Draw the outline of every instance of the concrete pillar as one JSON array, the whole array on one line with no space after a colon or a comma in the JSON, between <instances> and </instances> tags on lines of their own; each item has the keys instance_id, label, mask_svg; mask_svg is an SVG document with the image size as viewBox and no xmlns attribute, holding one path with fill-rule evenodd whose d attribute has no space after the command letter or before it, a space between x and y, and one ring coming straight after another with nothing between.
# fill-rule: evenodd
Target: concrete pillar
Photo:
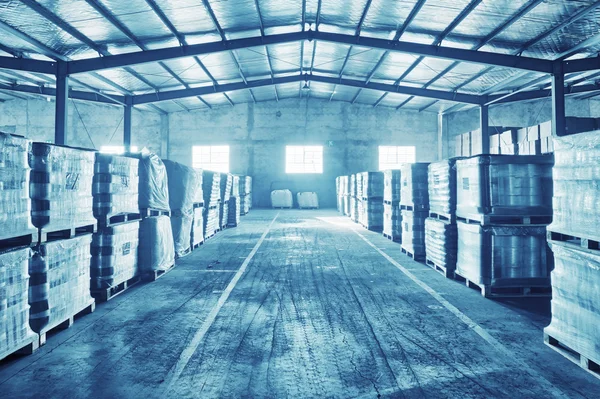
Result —
<instances>
[{"instance_id":1,"label":"concrete pillar","mask_svg":"<svg viewBox=\"0 0 600 399\"><path fill-rule=\"evenodd\" d=\"M62 61L57 61L58 67L58 71L56 77L56 93L55 116L55 144L66 145L66 135L68 127L68 105L69 83L69 78L67 74L67 64Z\"/></svg>"}]
</instances>

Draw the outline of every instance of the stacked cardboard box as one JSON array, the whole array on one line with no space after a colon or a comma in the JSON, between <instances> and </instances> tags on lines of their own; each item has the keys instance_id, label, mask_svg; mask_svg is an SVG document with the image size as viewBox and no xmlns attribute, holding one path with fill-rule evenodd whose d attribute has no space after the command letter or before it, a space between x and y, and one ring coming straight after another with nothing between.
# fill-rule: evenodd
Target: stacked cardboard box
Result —
<instances>
[{"instance_id":1,"label":"stacked cardboard box","mask_svg":"<svg viewBox=\"0 0 600 399\"><path fill-rule=\"evenodd\" d=\"M415 163L413 164L402 164L400 169L401 183L400 202L402 222L402 250L410 255L415 259L425 259L425 220L428 216L429 203L428 188L428 163Z\"/></svg>"},{"instance_id":2,"label":"stacked cardboard box","mask_svg":"<svg viewBox=\"0 0 600 399\"><path fill-rule=\"evenodd\" d=\"M383 235L391 240L399 242L401 239L402 230L401 225L402 219L399 205L400 195L400 187L401 181L400 174L400 170L385 170L383 173L384 180L383 205Z\"/></svg>"}]
</instances>

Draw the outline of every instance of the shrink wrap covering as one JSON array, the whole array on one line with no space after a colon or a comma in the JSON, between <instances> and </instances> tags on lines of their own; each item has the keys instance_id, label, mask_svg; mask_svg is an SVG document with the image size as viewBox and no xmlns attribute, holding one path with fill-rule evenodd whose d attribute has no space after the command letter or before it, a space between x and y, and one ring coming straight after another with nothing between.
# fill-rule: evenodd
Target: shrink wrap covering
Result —
<instances>
[{"instance_id":1,"label":"shrink wrap covering","mask_svg":"<svg viewBox=\"0 0 600 399\"><path fill-rule=\"evenodd\" d=\"M222 200L221 187L222 174L218 172L215 172L204 170L202 174L203 174L202 186L204 198L204 206L208 208L218 206L220 201ZM224 179L226 184L228 180Z\"/></svg>"},{"instance_id":2,"label":"shrink wrap covering","mask_svg":"<svg viewBox=\"0 0 600 399\"><path fill-rule=\"evenodd\" d=\"M140 223L139 228L138 263L138 268L140 272L151 272L163 270L167 270L174 265L175 260L174 243L170 218L164 215L144 218Z\"/></svg>"},{"instance_id":3,"label":"shrink wrap covering","mask_svg":"<svg viewBox=\"0 0 600 399\"><path fill-rule=\"evenodd\" d=\"M139 213L138 197L139 179L138 171L139 165L138 159L115 155L96 153L93 182L94 216L100 220L106 217L123 213Z\"/></svg>"},{"instance_id":4,"label":"shrink wrap covering","mask_svg":"<svg viewBox=\"0 0 600 399\"><path fill-rule=\"evenodd\" d=\"M425 247L425 220L428 216L428 211L417 211L401 210L402 220L402 248L414 255L414 258L424 258L426 254Z\"/></svg>"},{"instance_id":5,"label":"shrink wrap covering","mask_svg":"<svg viewBox=\"0 0 600 399\"><path fill-rule=\"evenodd\" d=\"M138 274L138 255L139 231L140 221L135 221L115 225L103 228L93 235L92 239L91 252L92 256L90 273L91 279L91 289L94 290L110 288L128 280L134 277Z\"/></svg>"},{"instance_id":6,"label":"shrink wrap covering","mask_svg":"<svg viewBox=\"0 0 600 399\"><path fill-rule=\"evenodd\" d=\"M349 215L351 220L355 222L358 222L359 216L359 204L361 201L354 197L350 197L349 202L349 206L350 210Z\"/></svg>"},{"instance_id":7,"label":"shrink wrap covering","mask_svg":"<svg viewBox=\"0 0 600 399\"><path fill-rule=\"evenodd\" d=\"M220 219L219 212L219 206L209 208L203 213L205 214L204 221L204 228L205 232L204 235L205 239L213 236L219 229L219 217Z\"/></svg>"},{"instance_id":8,"label":"shrink wrap covering","mask_svg":"<svg viewBox=\"0 0 600 399\"><path fill-rule=\"evenodd\" d=\"M428 163L407 163L401 165L400 170L401 186L400 201L400 205L419 207L423 209L427 209L429 205L428 186Z\"/></svg>"},{"instance_id":9,"label":"shrink wrap covering","mask_svg":"<svg viewBox=\"0 0 600 399\"><path fill-rule=\"evenodd\" d=\"M220 182L220 218L219 227L226 227L228 221L229 207L229 202L231 195L232 186L233 182L233 178L231 174L222 174Z\"/></svg>"},{"instance_id":10,"label":"shrink wrap covering","mask_svg":"<svg viewBox=\"0 0 600 399\"><path fill-rule=\"evenodd\" d=\"M479 285L502 287L538 286L543 287L550 287L550 273L553 264L551 252L546 241L546 226L505 225L501 226L482 226L478 224L468 224L458 221L458 251L456 272L461 276Z\"/></svg>"},{"instance_id":11,"label":"shrink wrap covering","mask_svg":"<svg viewBox=\"0 0 600 399\"><path fill-rule=\"evenodd\" d=\"M169 192L169 201L172 212L171 219L171 223L175 252L176 256L179 257L186 255L190 250L194 203L202 202L203 188L203 173L194 169L169 160L163 160L167 172Z\"/></svg>"},{"instance_id":12,"label":"shrink wrap covering","mask_svg":"<svg viewBox=\"0 0 600 399\"><path fill-rule=\"evenodd\" d=\"M456 209L457 191L457 184L455 164L455 160L451 159L429 164L428 172L428 184L429 206L430 211L435 213L449 215L454 215Z\"/></svg>"},{"instance_id":13,"label":"shrink wrap covering","mask_svg":"<svg viewBox=\"0 0 600 399\"><path fill-rule=\"evenodd\" d=\"M384 180L384 188L383 197L384 201L391 203L399 203L400 199L401 183L401 177L400 170L388 170L383 170Z\"/></svg>"},{"instance_id":14,"label":"shrink wrap covering","mask_svg":"<svg viewBox=\"0 0 600 399\"><path fill-rule=\"evenodd\" d=\"M271 202L273 208L291 208L293 205L293 199L291 191L287 189L282 190L275 190L271 192Z\"/></svg>"},{"instance_id":15,"label":"shrink wrap covering","mask_svg":"<svg viewBox=\"0 0 600 399\"><path fill-rule=\"evenodd\" d=\"M589 251L580 249L565 243L552 241L550 244L554 253L555 267L552 273L552 317L550 325L545 328L544 332L573 350L600 365L600 253L596 251Z\"/></svg>"},{"instance_id":16,"label":"shrink wrap covering","mask_svg":"<svg viewBox=\"0 0 600 399\"><path fill-rule=\"evenodd\" d=\"M138 205L141 210L146 208L170 211L169 198L168 179L165 165L159 156L144 149L140 154L135 157L139 159L139 166L138 173L139 177L138 198Z\"/></svg>"},{"instance_id":17,"label":"shrink wrap covering","mask_svg":"<svg viewBox=\"0 0 600 399\"><path fill-rule=\"evenodd\" d=\"M318 198L317 193L313 192L298 192L297 197L298 207L302 209L313 208L318 208L319 206Z\"/></svg>"},{"instance_id":18,"label":"shrink wrap covering","mask_svg":"<svg viewBox=\"0 0 600 399\"><path fill-rule=\"evenodd\" d=\"M0 133L0 239L16 237L30 233L33 229L31 218L31 201L29 193L29 182L30 170L28 162L28 152L31 144L29 140L8 134Z\"/></svg>"},{"instance_id":19,"label":"shrink wrap covering","mask_svg":"<svg viewBox=\"0 0 600 399\"><path fill-rule=\"evenodd\" d=\"M244 215L247 214L252 207L252 176L240 176L240 213Z\"/></svg>"},{"instance_id":20,"label":"shrink wrap covering","mask_svg":"<svg viewBox=\"0 0 600 399\"><path fill-rule=\"evenodd\" d=\"M357 197L357 175L355 174L351 174L349 180L349 195L353 197Z\"/></svg>"},{"instance_id":21,"label":"shrink wrap covering","mask_svg":"<svg viewBox=\"0 0 600 399\"><path fill-rule=\"evenodd\" d=\"M240 201L240 210L243 215L247 214L251 208L252 202L252 193L241 196Z\"/></svg>"},{"instance_id":22,"label":"shrink wrap covering","mask_svg":"<svg viewBox=\"0 0 600 399\"><path fill-rule=\"evenodd\" d=\"M240 176L234 175L232 175L232 183L231 196L234 197L239 197L240 195Z\"/></svg>"},{"instance_id":23,"label":"shrink wrap covering","mask_svg":"<svg viewBox=\"0 0 600 399\"><path fill-rule=\"evenodd\" d=\"M58 230L95 223L92 190L94 174L94 165L96 152L45 143L34 142L31 146L32 150L29 159L31 169L30 194L32 201L32 222L34 226L48 230Z\"/></svg>"},{"instance_id":24,"label":"shrink wrap covering","mask_svg":"<svg viewBox=\"0 0 600 399\"><path fill-rule=\"evenodd\" d=\"M229 212L228 223L227 223L229 227L235 227L239 224L240 220L240 208L241 202L239 197L231 196L229 203Z\"/></svg>"},{"instance_id":25,"label":"shrink wrap covering","mask_svg":"<svg viewBox=\"0 0 600 399\"><path fill-rule=\"evenodd\" d=\"M363 200L359 198L357 198L357 222L365 227L366 223L366 219L365 221L366 215L365 204Z\"/></svg>"},{"instance_id":26,"label":"shrink wrap covering","mask_svg":"<svg viewBox=\"0 0 600 399\"><path fill-rule=\"evenodd\" d=\"M80 312L94 301L90 294L90 266L92 234L88 234L68 239L43 243L36 247L29 266L30 282L29 289L30 319L30 325L33 331L40 333L61 323Z\"/></svg>"},{"instance_id":27,"label":"shrink wrap covering","mask_svg":"<svg viewBox=\"0 0 600 399\"><path fill-rule=\"evenodd\" d=\"M454 271L456 267L457 257L458 235L456 223L449 223L433 218L427 218L425 221L425 236L426 258L436 265L445 268L447 272Z\"/></svg>"},{"instance_id":28,"label":"shrink wrap covering","mask_svg":"<svg viewBox=\"0 0 600 399\"><path fill-rule=\"evenodd\" d=\"M600 241L600 132L596 131L566 136L554 139L555 147L555 163L553 171L554 188L553 207L553 222L548 229L568 235Z\"/></svg>"},{"instance_id":29,"label":"shrink wrap covering","mask_svg":"<svg viewBox=\"0 0 600 399\"><path fill-rule=\"evenodd\" d=\"M204 242L204 207L199 207L194 209L194 214L191 231L191 242L192 246L195 246L203 242Z\"/></svg>"},{"instance_id":30,"label":"shrink wrap covering","mask_svg":"<svg viewBox=\"0 0 600 399\"><path fill-rule=\"evenodd\" d=\"M364 198L364 194L363 192L364 188L363 181L364 174L362 173L357 173L356 176L356 196L357 198L362 200Z\"/></svg>"},{"instance_id":31,"label":"shrink wrap covering","mask_svg":"<svg viewBox=\"0 0 600 399\"><path fill-rule=\"evenodd\" d=\"M399 206L386 203L384 203L383 206L384 213L383 218L383 234L388 236L398 241L401 240L402 228L401 224L402 222L401 212Z\"/></svg>"},{"instance_id":32,"label":"shrink wrap covering","mask_svg":"<svg viewBox=\"0 0 600 399\"><path fill-rule=\"evenodd\" d=\"M363 183L362 196L364 198L372 198L383 199L384 191L384 176L382 172L362 172L362 185Z\"/></svg>"},{"instance_id":33,"label":"shrink wrap covering","mask_svg":"<svg viewBox=\"0 0 600 399\"><path fill-rule=\"evenodd\" d=\"M240 179L240 194L251 194L252 192L252 177L250 176L241 176Z\"/></svg>"},{"instance_id":34,"label":"shrink wrap covering","mask_svg":"<svg viewBox=\"0 0 600 399\"><path fill-rule=\"evenodd\" d=\"M26 341L32 338L34 334L30 328L29 323L29 316L30 307L28 303L28 290L29 276L28 271L31 254L31 249L27 247L0 253L0 359L20 348Z\"/></svg>"},{"instance_id":35,"label":"shrink wrap covering","mask_svg":"<svg viewBox=\"0 0 600 399\"><path fill-rule=\"evenodd\" d=\"M529 156L483 155L456 161L457 181L457 216L468 218L477 218L472 215L495 215L520 216L534 215L543 216L552 215L552 169L553 159L552 155Z\"/></svg>"},{"instance_id":36,"label":"shrink wrap covering","mask_svg":"<svg viewBox=\"0 0 600 399\"><path fill-rule=\"evenodd\" d=\"M370 230L379 231L383 230L383 212L384 212L382 200L366 200L360 201L360 205L362 208L362 219L361 224L366 228Z\"/></svg>"}]
</instances>

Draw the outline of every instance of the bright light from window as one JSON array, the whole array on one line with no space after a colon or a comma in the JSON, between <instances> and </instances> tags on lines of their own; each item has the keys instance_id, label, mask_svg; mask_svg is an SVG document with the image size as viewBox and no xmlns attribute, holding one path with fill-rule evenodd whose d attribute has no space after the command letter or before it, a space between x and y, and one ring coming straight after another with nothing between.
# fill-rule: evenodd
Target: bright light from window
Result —
<instances>
[{"instance_id":1,"label":"bright light from window","mask_svg":"<svg viewBox=\"0 0 600 399\"><path fill-rule=\"evenodd\" d=\"M100 148L100 152L109 154L113 154L117 155L122 154L126 151L124 146L103 146ZM130 152L134 153L138 152L138 147L136 146L131 146L130 148Z\"/></svg>"},{"instance_id":2,"label":"bright light from window","mask_svg":"<svg viewBox=\"0 0 600 399\"><path fill-rule=\"evenodd\" d=\"M400 169L400 164L407 163L416 163L416 150L415 146L379 146L379 170L394 169Z\"/></svg>"},{"instance_id":3,"label":"bright light from window","mask_svg":"<svg viewBox=\"0 0 600 399\"><path fill-rule=\"evenodd\" d=\"M286 146L286 173L311 173L315 174L319 173L323 173L323 150L322 146Z\"/></svg>"},{"instance_id":4,"label":"bright light from window","mask_svg":"<svg viewBox=\"0 0 600 399\"><path fill-rule=\"evenodd\" d=\"M230 147L225 145L226 146L193 146L192 153L193 158L192 161L193 167L196 168L225 173L229 173L230 165L229 166L230 152Z\"/></svg>"}]
</instances>

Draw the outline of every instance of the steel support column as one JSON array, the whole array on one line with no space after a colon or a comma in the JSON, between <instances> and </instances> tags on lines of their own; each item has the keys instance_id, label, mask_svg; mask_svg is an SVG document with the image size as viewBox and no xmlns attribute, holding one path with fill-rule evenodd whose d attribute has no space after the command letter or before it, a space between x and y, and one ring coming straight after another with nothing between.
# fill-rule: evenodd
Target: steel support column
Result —
<instances>
[{"instance_id":1,"label":"steel support column","mask_svg":"<svg viewBox=\"0 0 600 399\"><path fill-rule=\"evenodd\" d=\"M553 136L562 136L568 134L566 131L566 122L565 99L565 80L563 64L558 61L555 65L554 71L552 77L552 132Z\"/></svg>"},{"instance_id":2,"label":"steel support column","mask_svg":"<svg viewBox=\"0 0 600 399\"><path fill-rule=\"evenodd\" d=\"M481 134L482 154L490 154L490 142L489 119L489 109L487 105L480 105L480 126Z\"/></svg>"},{"instance_id":3,"label":"steel support column","mask_svg":"<svg viewBox=\"0 0 600 399\"><path fill-rule=\"evenodd\" d=\"M124 127L124 132L123 143L125 152L131 152L131 136L132 116L133 100L131 96L125 96L124 117L123 121Z\"/></svg>"},{"instance_id":4,"label":"steel support column","mask_svg":"<svg viewBox=\"0 0 600 399\"><path fill-rule=\"evenodd\" d=\"M55 144L66 145L66 136L68 124L68 106L69 84L69 78L66 72L67 70L67 64L63 61L57 61L56 88L55 120Z\"/></svg>"}]
</instances>

